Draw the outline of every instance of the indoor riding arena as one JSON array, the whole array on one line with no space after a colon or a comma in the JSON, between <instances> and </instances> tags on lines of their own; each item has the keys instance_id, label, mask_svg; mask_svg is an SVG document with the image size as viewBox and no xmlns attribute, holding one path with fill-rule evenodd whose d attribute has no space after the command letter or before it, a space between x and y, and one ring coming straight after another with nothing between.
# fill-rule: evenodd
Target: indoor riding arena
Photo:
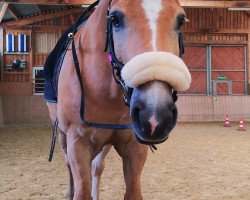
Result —
<instances>
[{"instance_id":1,"label":"indoor riding arena","mask_svg":"<svg viewBox=\"0 0 250 200\"><path fill-rule=\"evenodd\" d=\"M176 104L178 111L177 123L166 142L156 145L157 150L149 147L147 160L142 172L141 183L141 192L144 200L250 200L250 65L250 0L178 0L186 13L186 22L182 28L185 52L183 59L191 74L192 80L190 87L184 92L178 92L178 100ZM64 155L59 146L57 137L52 163L48 161L51 143L53 128L44 97L44 87L45 83L44 70L45 61L50 53L54 48L61 36L69 27L76 23L77 19L86 8L95 1L91 0L13 0L0 1L0 200L59 200L66 199L67 187L67 170L64 160ZM124 180L122 160L113 147L107 156L100 184L100 200L123 200L126 189ZM156 0L167 4L170 0ZM113 0L114 5L119 1ZM139 0L144 2L148 0Z\"/></svg>"}]
</instances>

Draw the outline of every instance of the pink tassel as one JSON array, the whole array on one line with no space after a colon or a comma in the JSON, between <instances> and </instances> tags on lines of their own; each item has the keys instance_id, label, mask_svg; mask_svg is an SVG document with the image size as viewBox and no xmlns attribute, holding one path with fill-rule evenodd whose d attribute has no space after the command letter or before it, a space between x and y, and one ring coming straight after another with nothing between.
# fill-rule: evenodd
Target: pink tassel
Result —
<instances>
[{"instance_id":1,"label":"pink tassel","mask_svg":"<svg viewBox=\"0 0 250 200\"><path fill-rule=\"evenodd\" d=\"M108 54L108 58L109 62L112 62L112 58L111 54Z\"/></svg>"}]
</instances>

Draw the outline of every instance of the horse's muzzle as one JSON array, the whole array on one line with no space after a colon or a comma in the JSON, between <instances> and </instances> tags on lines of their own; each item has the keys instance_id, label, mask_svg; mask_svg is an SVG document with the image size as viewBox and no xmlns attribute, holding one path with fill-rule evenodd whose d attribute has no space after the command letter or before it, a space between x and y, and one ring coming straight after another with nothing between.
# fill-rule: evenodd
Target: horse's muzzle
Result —
<instances>
[{"instance_id":1,"label":"horse's muzzle","mask_svg":"<svg viewBox=\"0 0 250 200\"><path fill-rule=\"evenodd\" d=\"M154 88L143 87L143 86L138 89L135 89L131 98L130 113L135 134L136 139L141 143L146 144L158 144L164 142L168 137L170 133L176 124L178 112L177 113L177 108L169 92L164 92L165 90L163 87L159 88L159 92L162 95L152 94L151 90ZM164 83L158 83L159 87L164 85ZM151 94L151 97L147 96Z\"/></svg>"},{"instance_id":2,"label":"horse's muzzle","mask_svg":"<svg viewBox=\"0 0 250 200\"><path fill-rule=\"evenodd\" d=\"M179 91L184 91L189 88L191 81L191 76L189 71L182 59L171 53L167 52L145 52L134 57L124 66L121 72L122 78L127 87L134 88L130 103L130 111L132 122L137 140L142 143L147 144L156 144L164 142L168 138L169 134L176 124L177 118L177 109L173 98L172 97L172 90Z\"/></svg>"}]
</instances>

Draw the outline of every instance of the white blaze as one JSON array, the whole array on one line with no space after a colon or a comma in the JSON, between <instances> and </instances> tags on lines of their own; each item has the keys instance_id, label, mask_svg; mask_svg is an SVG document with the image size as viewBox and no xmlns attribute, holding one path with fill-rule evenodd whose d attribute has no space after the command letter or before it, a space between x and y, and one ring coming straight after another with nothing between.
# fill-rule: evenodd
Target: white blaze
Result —
<instances>
[{"instance_id":1,"label":"white blaze","mask_svg":"<svg viewBox=\"0 0 250 200\"><path fill-rule=\"evenodd\" d=\"M163 6L162 5L162 0L142 0L142 6L144 10L149 21L149 25L151 29L152 33L152 38L151 42L153 49L153 51L157 51L157 22L159 17L160 11L161 11Z\"/></svg>"}]
</instances>

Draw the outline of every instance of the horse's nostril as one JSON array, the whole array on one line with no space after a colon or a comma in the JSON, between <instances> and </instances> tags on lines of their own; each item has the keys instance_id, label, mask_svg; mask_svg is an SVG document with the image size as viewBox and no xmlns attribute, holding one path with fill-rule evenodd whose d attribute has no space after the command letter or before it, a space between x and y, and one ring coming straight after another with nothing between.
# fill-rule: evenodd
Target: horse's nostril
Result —
<instances>
[{"instance_id":1,"label":"horse's nostril","mask_svg":"<svg viewBox=\"0 0 250 200\"><path fill-rule=\"evenodd\" d=\"M155 116L152 116L149 120L149 122L151 126L151 134L152 136L155 132L155 130L159 123L156 119Z\"/></svg>"},{"instance_id":2,"label":"horse's nostril","mask_svg":"<svg viewBox=\"0 0 250 200\"><path fill-rule=\"evenodd\" d=\"M173 113L173 121L176 123L178 115L178 111L176 106L175 105L172 111Z\"/></svg>"},{"instance_id":3,"label":"horse's nostril","mask_svg":"<svg viewBox=\"0 0 250 200\"><path fill-rule=\"evenodd\" d=\"M131 115L134 126L136 126L136 129L142 131L143 127L142 128L142 123L140 117L140 110L139 106L134 106L132 110Z\"/></svg>"}]
</instances>

